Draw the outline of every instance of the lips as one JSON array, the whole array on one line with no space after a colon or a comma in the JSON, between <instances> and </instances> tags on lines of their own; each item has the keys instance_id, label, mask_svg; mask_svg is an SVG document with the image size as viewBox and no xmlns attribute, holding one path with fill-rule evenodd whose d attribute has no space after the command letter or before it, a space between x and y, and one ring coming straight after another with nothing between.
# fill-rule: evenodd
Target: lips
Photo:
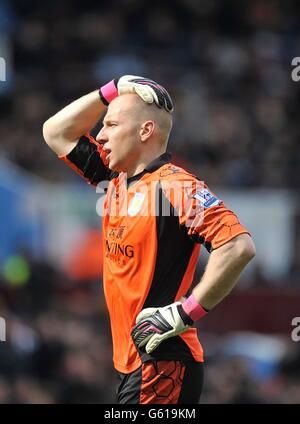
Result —
<instances>
[{"instance_id":1,"label":"lips","mask_svg":"<svg viewBox=\"0 0 300 424\"><path fill-rule=\"evenodd\" d=\"M111 150L110 149L106 149L108 150L105 150L105 156L106 160L108 160L111 154Z\"/></svg>"}]
</instances>

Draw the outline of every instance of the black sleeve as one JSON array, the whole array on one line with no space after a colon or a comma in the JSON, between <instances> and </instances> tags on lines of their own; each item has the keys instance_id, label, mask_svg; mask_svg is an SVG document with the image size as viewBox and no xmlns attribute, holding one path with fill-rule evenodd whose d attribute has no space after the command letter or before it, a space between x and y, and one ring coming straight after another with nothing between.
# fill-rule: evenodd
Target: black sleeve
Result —
<instances>
[{"instance_id":1,"label":"black sleeve","mask_svg":"<svg viewBox=\"0 0 300 424\"><path fill-rule=\"evenodd\" d=\"M96 185L101 181L106 180L111 180L113 172L105 165L101 156L102 150L102 145L98 144L92 137L88 135L82 136L77 144L71 152L67 155L60 157L63 161L85 179L89 184Z\"/></svg>"}]
</instances>

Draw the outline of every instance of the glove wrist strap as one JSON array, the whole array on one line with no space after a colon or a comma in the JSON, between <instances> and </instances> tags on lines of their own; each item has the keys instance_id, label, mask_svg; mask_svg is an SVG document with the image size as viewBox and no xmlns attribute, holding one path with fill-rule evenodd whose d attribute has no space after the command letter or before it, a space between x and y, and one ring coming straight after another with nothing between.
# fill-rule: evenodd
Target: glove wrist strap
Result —
<instances>
[{"instance_id":1,"label":"glove wrist strap","mask_svg":"<svg viewBox=\"0 0 300 424\"><path fill-rule=\"evenodd\" d=\"M182 306L182 304L181 304L176 308L178 308L178 312L181 318L184 325L188 326L192 326L194 322L191 318L184 310Z\"/></svg>"},{"instance_id":2,"label":"glove wrist strap","mask_svg":"<svg viewBox=\"0 0 300 424\"><path fill-rule=\"evenodd\" d=\"M105 106L108 106L111 101L118 96L118 91L115 82L115 80L113 80L108 83L100 88L99 93L101 101L103 102Z\"/></svg>"},{"instance_id":3,"label":"glove wrist strap","mask_svg":"<svg viewBox=\"0 0 300 424\"><path fill-rule=\"evenodd\" d=\"M193 294L191 294L182 304L183 309L188 316L194 321L196 321L203 317L203 316L207 314L208 310L207 312L196 300Z\"/></svg>"}]
</instances>

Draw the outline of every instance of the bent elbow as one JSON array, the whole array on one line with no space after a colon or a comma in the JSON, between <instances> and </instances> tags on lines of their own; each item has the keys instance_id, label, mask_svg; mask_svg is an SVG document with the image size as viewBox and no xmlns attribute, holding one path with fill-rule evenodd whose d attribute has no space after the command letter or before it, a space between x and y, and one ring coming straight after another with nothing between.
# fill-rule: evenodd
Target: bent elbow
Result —
<instances>
[{"instance_id":1,"label":"bent elbow","mask_svg":"<svg viewBox=\"0 0 300 424\"><path fill-rule=\"evenodd\" d=\"M256 254L256 250L254 242L252 238L247 234L243 235L248 237L243 237L239 250L239 256L247 263L251 261L255 256Z\"/></svg>"},{"instance_id":2,"label":"bent elbow","mask_svg":"<svg viewBox=\"0 0 300 424\"><path fill-rule=\"evenodd\" d=\"M247 262L249 262L255 257L256 253L256 249L254 243L250 244L252 245L247 246L247 248L245 250L244 256L247 260Z\"/></svg>"},{"instance_id":3,"label":"bent elbow","mask_svg":"<svg viewBox=\"0 0 300 424\"><path fill-rule=\"evenodd\" d=\"M246 264L251 261L254 257L256 253L255 245L250 235L246 233L244 233L239 235L234 239L232 241L232 246L231 244L232 252L233 256L239 261L240 261Z\"/></svg>"},{"instance_id":4,"label":"bent elbow","mask_svg":"<svg viewBox=\"0 0 300 424\"><path fill-rule=\"evenodd\" d=\"M48 119L48 120L44 122L42 130L44 139L46 143L47 143L50 147L53 140L57 136L53 126L51 122L51 118Z\"/></svg>"}]
</instances>

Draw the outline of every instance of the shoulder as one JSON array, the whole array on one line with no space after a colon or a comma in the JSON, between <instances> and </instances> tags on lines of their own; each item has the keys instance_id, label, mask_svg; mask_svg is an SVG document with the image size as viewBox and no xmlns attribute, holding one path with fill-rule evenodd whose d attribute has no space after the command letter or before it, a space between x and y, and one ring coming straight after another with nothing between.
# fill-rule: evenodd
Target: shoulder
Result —
<instances>
[{"instance_id":1,"label":"shoulder","mask_svg":"<svg viewBox=\"0 0 300 424\"><path fill-rule=\"evenodd\" d=\"M198 177L191 173L187 170L172 163L166 163L166 164L160 167L156 172L156 178L159 178L160 181L170 182L189 181L197 181L201 180Z\"/></svg>"},{"instance_id":2,"label":"shoulder","mask_svg":"<svg viewBox=\"0 0 300 424\"><path fill-rule=\"evenodd\" d=\"M160 167L156 172L160 179L164 180L168 180L187 179L192 179L199 180L199 178L191 173L185 169L173 164L174 163L166 163L166 164Z\"/></svg>"}]
</instances>

